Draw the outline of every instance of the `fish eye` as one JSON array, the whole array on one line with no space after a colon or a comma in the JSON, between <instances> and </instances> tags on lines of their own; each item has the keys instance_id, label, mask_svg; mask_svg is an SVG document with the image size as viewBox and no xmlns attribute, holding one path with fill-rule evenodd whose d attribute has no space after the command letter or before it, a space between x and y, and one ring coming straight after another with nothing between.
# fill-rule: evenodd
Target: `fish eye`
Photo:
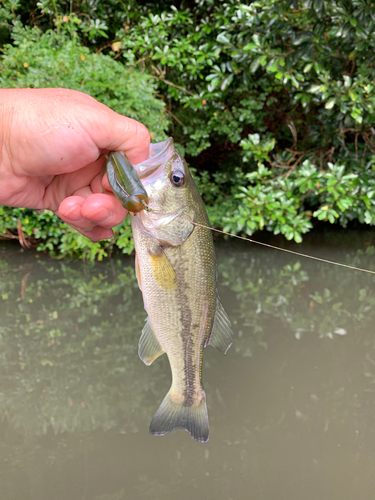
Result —
<instances>
[{"instance_id":1,"label":"fish eye","mask_svg":"<svg viewBox=\"0 0 375 500\"><path fill-rule=\"evenodd\" d=\"M178 170L172 172L170 178L171 182L174 186L179 187L183 186L184 182L184 173Z\"/></svg>"}]
</instances>

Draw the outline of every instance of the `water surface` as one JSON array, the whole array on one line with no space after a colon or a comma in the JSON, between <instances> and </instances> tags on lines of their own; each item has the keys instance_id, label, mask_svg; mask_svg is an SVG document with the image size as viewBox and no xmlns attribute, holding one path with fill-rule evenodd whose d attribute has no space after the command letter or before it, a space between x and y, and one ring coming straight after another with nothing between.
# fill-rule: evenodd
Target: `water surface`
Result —
<instances>
[{"instance_id":1,"label":"water surface","mask_svg":"<svg viewBox=\"0 0 375 500\"><path fill-rule=\"evenodd\" d=\"M207 397L211 431L208 445L194 442L184 430L160 438L148 435L148 424L170 386L170 369L165 355L148 368L137 357L137 344L145 319L141 295L136 284L133 258L117 257L108 262L89 265L78 262L55 261L9 244L0 245L0 500L232 500L252 498L258 500L374 500L375 485L375 277L269 250L242 242L230 241L217 244L221 299L233 323L235 341L226 358L210 347L205 350L203 374ZM313 235L297 250L374 270L375 236L374 232Z\"/></svg>"}]
</instances>

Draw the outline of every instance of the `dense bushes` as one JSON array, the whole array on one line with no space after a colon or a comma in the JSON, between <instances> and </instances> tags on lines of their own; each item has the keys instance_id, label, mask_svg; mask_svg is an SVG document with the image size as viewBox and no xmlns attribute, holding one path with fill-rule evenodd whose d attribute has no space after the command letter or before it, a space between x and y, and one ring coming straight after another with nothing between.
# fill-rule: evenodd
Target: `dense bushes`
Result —
<instances>
[{"instance_id":1,"label":"dense bushes","mask_svg":"<svg viewBox=\"0 0 375 500\"><path fill-rule=\"evenodd\" d=\"M94 53L80 43L79 39L74 32L80 20L73 15L66 21L58 20L56 31L49 29L44 33L37 27L30 28L17 25L12 32L13 43L3 47L3 55L0 62L0 84L2 88L23 87L66 87L86 92L118 112L145 123L155 138L161 140L165 138L164 131L168 124L164 111L163 102L155 97L154 83L146 74L135 68L129 69L102 52ZM10 238L15 234L19 236L23 244L34 243L38 245L39 250L46 250L52 253L72 256L78 254L90 259L101 259L108 254L113 244L126 253L130 253L133 249L130 226L128 220L117 229L116 235L111 242L92 243L60 220L57 216L48 211L35 211L27 209L12 209L8 207L0 207L0 233Z\"/></svg>"},{"instance_id":2,"label":"dense bushes","mask_svg":"<svg viewBox=\"0 0 375 500\"><path fill-rule=\"evenodd\" d=\"M2 62L8 72L2 86L61 85L84 90L119 111L129 114L127 107L149 126L156 139L161 137L163 130L172 135L184 150L190 165L196 169L197 179L206 202L212 223L227 230L249 234L264 228L298 241L319 220L345 225L353 219L368 224L375 224L374 119L375 3L369 0L319 0L293 1L263 0L251 2L201 0L182 2L161 1L154 3L108 0L100 3L95 0L71 2L45 0L37 4L31 17L25 16L29 9L23 2L15 3L4 1L0 17L13 28L1 31L1 37L13 36L12 44L5 46ZM147 102L137 103L137 90L131 86L126 93L103 77L108 71L120 78L127 71L142 73L143 92L150 96ZM71 82L68 76L58 80L51 77L51 71L59 65L68 68L74 77ZM89 83L82 84L81 71L90 71ZM159 94L159 102L152 94L154 84ZM151 110L152 119L143 113L146 108ZM24 50L33 56L23 61ZM35 35L37 28L45 33L42 37ZM165 105L163 114L160 105L161 100ZM171 121L167 126L166 114Z\"/></svg>"}]
</instances>

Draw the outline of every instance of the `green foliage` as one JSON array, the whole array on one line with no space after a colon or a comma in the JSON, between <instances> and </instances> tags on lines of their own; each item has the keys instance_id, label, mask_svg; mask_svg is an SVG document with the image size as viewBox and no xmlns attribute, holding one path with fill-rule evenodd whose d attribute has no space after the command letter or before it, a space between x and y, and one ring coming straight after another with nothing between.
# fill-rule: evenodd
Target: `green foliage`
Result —
<instances>
[{"instance_id":1,"label":"green foliage","mask_svg":"<svg viewBox=\"0 0 375 500\"><path fill-rule=\"evenodd\" d=\"M39 251L45 251L54 256L64 256L71 257L80 256L87 260L101 260L112 252L114 247L119 249L122 253L130 254L134 248L129 218L114 229L115 234L112 239L94 243L63 222L54 214L48 210L38 211L27 209L0 206L0 235L7 239L19 238L21 242L25 240ZM24 235L21 237L19 227Z\"/></svg>"},{"instance_id":2,"label":"green foliage","mask_svg":"<svg viewBox=\"0 0 375 500\"><path fill-rule=\"evenodd\" d=\"M93 53L86 47L82 45L74 30L82 23L76 15L66 16L66 21L58 18L56 31L49 29L43 34L37 26L31 29L20 27L17 23L12 32L13 44L8 44L3 47L3 54L0 60L1 69L0 84L2 88L43 87L65 87L85 92L116 111L144 123L157 140L165 139L164 130L168 123L163 112L163 102L155 98L154 82L145 74L135 68L129 69L109 56L102 53Z\"/></svg>"},{"instance_id":3,"label":"green foliage","mask_svg":"<svg viewBox=\"0 0 375 500\"><path fill-rule=\"evenodd\" d=\"M25 18L31 4L3 0L0 15L2 26L12 26L13 43L4 46L2 85L61 85L86 91L115 109L143 121L158 140L167 126L161 103L172 121L168 132L184 150L190 165L195 168L197 178L213 224L248 234L263 228L284 235L297 241L319 220L345 225L351 220L374 225L375 135L375 3L371 0L306 0L262 0L251 2L198 0L193 4L162 0L154 3L79 0L73 3L62 0L45 0L31 5L35 15ZM129 74L136 75L136 82L125 89ZM159 102L154 97L153 88L159 93ZM116 78L107 79L110 71Z\"/></svg>"},{"instance_id":4,"label":"green foliage","mask_svg":"<svg viewBox=\"0 0 375 500\"><path fill-rule=\"evenodd\" d=\"M244 175L249 183L245 186L240 186L240 193L234 196L241 201L239 205L240 218L228 216L224 219L227 223L224 230L234 232L245 232L250 235L257 230L261 230L265 227L275 234L281 233L289 240L294 239L297 243L302 241L301 235L307 232L313 227L311 222L312 218L333 223L338 219L345 228L350 220L357 218L360 223L375 225L375 178L367 173L345 172L345 166L329 163L325 172L320 171L310 160L305 160L297 172L293 171L276 179L272 177L272 171L260 163L258 170ZM308 205L318 207L313 212Z\"/></svg>"},{"instance_id":5,"label":"green foliage","mask_svg":"<svg viewBox=\"0 0 375 500\"><path fill-rule=\"evenodd\" d=\"M248 234L264 228L301 242L301 235L313 227L312 220L338 221L345 226L350 219L374 225L374 202L372 192L375 173L373 168L375 148L373 125L375 118L375 94L374 90L375 4L370 1L347 2L339 0L331 2L261 0L250 4L229 1L218 4L205 1L198 2L195 9L178 9L172 5L159 14L143 15L130 32L119 31L125 60L130 50L152 71L178 120L175 124L175 137L185 148L193 165L202 157L202 167L228 172L227 199L220 196L220 186L212 175L218 199L213 201L210 211L221 216L224 202L228 211L219 224L234 232L244 231ZM207 160L208 153L218 161ZM306 188L306 175L312 188ZM306 174L310 168L315 174Z\"/></svg>"},{"instance_id":6,"label":"green foliage","mask_svg":"<svg viewBox=\"0 0 375 500\"><path fill-rule=\"evenodd\" d=\"M0 60L0 84L2 88L43 87L65 87L85 92L120 113L145 123L157 141L165 138L164 130L168 122L163 111L163 103L155 97L153 81L144 73L136 69L128 69L111 57L102 53L93 53L81 44L74 31L81 23L77 16L72 15L64 21L58 18L57 30L48 30L43 34L38 27L25 28L16 23L12 34L14 43L3 46L3 54ZM48 211L37 211L0 207L0 234L11 236L17 234L17 225L19 220L24 236L37 244L38 250L69 256L80 255L89 260L96 259L101 260L108 255L114 245L124 253L131 253L133 249L130 226L128 220L116 229L116 235L111 242L93 243L63 222L55 215Z\"/></svg>"}]
</instances>

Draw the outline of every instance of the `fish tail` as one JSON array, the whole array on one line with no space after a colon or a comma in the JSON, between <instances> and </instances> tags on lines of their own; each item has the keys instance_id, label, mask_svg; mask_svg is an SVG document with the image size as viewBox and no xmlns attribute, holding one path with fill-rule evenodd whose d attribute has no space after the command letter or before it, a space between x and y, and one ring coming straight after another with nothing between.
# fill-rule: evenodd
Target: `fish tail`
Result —
<instances>
[{"instance_id":1,"label":"fish tail","mask_svg":"<svg viewBox=\"0 0 375 500\"><path fill-rule=\"evenodd\" d=\"M176 429L184 429L197 441L205 443L209 441L209 425L205 394L202 389L202 397L191 405L185 405L181 403L173 401L170 390L164 399L154 416L150 425L149 433L155 435L164 435Z\"/></svg>"}]
</instances>

